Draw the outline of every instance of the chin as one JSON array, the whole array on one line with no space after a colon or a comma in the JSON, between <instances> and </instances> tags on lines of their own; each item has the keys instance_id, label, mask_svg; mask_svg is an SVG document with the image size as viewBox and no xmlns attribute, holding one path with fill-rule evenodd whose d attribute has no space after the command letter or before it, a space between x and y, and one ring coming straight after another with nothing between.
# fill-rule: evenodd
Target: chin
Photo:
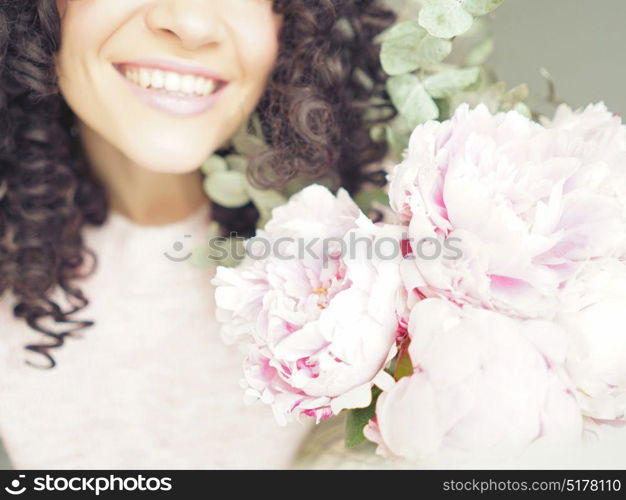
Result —
<instances>
[{"instance_id":1,"label":"chin","mask_svg":"<svg viewBox=\"0 0 626 500\"><path fill-rule=\"evenodd\" d=\"M170 140L157 143L144 144L140 148L136 143L132 149L126 154L133 162L149 171L173 174L184 174L189 173L200 168L209 156L214 153L215 149L208 148L205 141L200 148L197 144L191 144L187 142Z\"/></svg>"}]
</instances>

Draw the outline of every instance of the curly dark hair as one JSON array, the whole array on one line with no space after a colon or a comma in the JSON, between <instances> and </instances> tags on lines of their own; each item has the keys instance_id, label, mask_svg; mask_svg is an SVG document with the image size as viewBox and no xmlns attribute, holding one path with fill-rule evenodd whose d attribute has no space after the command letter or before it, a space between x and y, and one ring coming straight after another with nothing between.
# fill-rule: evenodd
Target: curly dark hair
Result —
<instances>
[{"instance_id":1,"label":"curly dark hair","mask_svg":"<svg viewBox=\"0 0 626 500\"><path fill-rule=\"evenodd\" d=\"M16 299L14 314L45 337L42 343L25 347L44 356L46 369L56 366L50 350L61 347L66 339L94 323L72 318L89 303L76 284L95 270L96 255L83 245L82 226L104 224L109 207L104 189L90 171L73 128L74 116L57 88L54 56L60 45L60 20L55 0L2 0L0 8L0 296L11 291ZM296 177L312 179L330 175L350 192L357 191L365 181L383 182L384 176L366 171L365 167L381 161L387 152L385 144L372 141L369 129L381 119L371 120L365 112L374 105L393 112L384 89L384 76L379 64L379 48L373 40L396 19L378 0L274 0L274 10L284 16L278 62L257 110L270 149L250 159L249 177L258 187L280 187ZM252 205L236 210L213 206L213 215L226 233L235 232L248 236L253 232L258 215ZM72 307L65 311L51 298L60 289ZM51 321L58 329L44 326Z\"/></svg>"}]
</instances>

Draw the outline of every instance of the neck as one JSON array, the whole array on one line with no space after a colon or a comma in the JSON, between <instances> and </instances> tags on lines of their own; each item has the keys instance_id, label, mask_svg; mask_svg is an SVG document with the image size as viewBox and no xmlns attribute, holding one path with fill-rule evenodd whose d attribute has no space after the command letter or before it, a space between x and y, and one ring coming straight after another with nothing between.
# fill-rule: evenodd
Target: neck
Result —
<instances>
[{"instance_id":1,"label":"neck","mask_svg":"<svg viewBox=\"0 0 626 500\"><path fill-rule=\"evenodd\" d=\"M160 225L180 221L193 214L208 202L202 187L202 175L199 169L185 174L175 174L150 171L138 165L118 151L85 124L81 123L79 129L87 160L93 173L103 185L108 195L110 208L138 224L145 225Z\"/></svg>"}]
</instances>

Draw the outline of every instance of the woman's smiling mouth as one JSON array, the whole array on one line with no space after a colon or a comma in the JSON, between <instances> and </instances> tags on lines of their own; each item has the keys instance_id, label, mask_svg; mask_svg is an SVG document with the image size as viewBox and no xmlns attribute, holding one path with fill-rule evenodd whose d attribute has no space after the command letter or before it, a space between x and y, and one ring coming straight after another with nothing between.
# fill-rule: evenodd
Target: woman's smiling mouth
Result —
<instances>
[{"instance_id":1,"label":"woman's smiling mouth","mask_svg":"<svg viewBox=\"0 0 626 500\"><path fill-rule=\"evenodd\" d=\"M206 96L212 94L217 87L217 82L200 76L190 75L183 75L173 72L166 72L157 69L125 67L124 70L124 76L131 81L145 89L162 90L175 93L180 93L186 96Z\"/></svg>"},{"instance_id":2,"label":"woman's smiling mouth","mask_svg":"<svg viewBox=\"0 0 626 500\"><path fill-rule=\"evenodd\" d=\"M218 75L202 67L173 61L154 59L141 60L114 64L114 66L127 83L135 95L143 102L160 111L180 116L193 116L204 113L210 109L228 83Z\"/></svg>"}]
</instances>

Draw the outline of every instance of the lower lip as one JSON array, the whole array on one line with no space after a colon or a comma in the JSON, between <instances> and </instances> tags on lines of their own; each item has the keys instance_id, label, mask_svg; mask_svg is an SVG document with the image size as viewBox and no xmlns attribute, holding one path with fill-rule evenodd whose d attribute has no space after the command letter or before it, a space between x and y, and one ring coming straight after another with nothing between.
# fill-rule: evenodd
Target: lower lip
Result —
<instances>
[{"instance_id":1,"label":"lower lip","mask_svg":"<svg viewBox=\"0 0 626 500\"><path fill-rule=\"evenodd\" d=\"M121 75L132 91L140 100L154 109L172 115L186 117L196 116L204 113L210 110L215 104L226 87L226 84L212 94L205 96L182 96L163 90L146 89L140 86L135 84Z\"/></svg>"}]
</instances>

